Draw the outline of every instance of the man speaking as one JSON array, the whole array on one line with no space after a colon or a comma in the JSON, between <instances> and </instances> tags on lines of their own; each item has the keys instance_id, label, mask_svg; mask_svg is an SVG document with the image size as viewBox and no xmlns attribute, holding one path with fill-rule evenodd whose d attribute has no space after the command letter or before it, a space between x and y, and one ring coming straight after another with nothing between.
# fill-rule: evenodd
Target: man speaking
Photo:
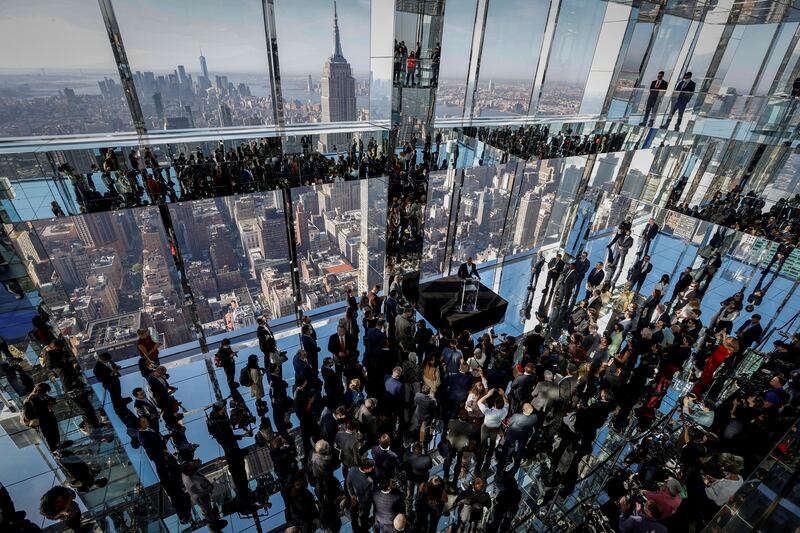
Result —
<instances>
[{"instance_id":1,"label":"man speaking","mask_svg":"<svg viewBox=\"0 0 800 533\"><path fill-rule=\"evenodd\" d=\"M472 258L468 256L467 262L460 265L457 274L460 279L475 278L480 279L476 266L473 262Z\"/></svg>"}]
</instances>

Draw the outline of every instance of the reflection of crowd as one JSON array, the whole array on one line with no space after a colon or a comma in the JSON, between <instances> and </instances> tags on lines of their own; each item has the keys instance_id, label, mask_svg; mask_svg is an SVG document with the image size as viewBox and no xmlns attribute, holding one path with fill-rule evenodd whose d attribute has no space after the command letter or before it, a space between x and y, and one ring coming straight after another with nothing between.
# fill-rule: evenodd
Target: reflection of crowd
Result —
<instances>
[{"instance_id":1,"label":"reflection of crowd","mask_svg":"<svg viewBox=\"0 0 800 533\"><path fill-rule=\"evenodd\" d=\"M347 152L330 157L312 151L310 136L301 138L302 154L283 154L279 146L265 140L243 143L226 151L222 143L208 155L199 147L188 154L182 152L172 158L168 164L162 164L150 148L145 148L143 155L137 151L128 152L127 165L113 149L106 150L101 166L94 165L86 172L78 171L65 163L58 169L72 182L77 201L85 213L112 209L197 199L275 189L284 186L298 186L332 182L337 179L348 180L384 175L391 162L379 153L378 141L371 137L365 145L364 139L354 139ZM52 213L56 216L63 216L62 207L54 201ZM99 179L103 183L102 188L95 182Z\"/></svg>"},{"instance_id":2,"label":"reflection of crowd","mask_svg":"<svg viewBox=\"0 0 800 533\"><path fill-rule=\"evenodd\" d=\"M682 531L708 523L719 508L731 499L770 448L796 418L800 389L795 372L800 339L774 345L765 380L741 381L741 391L729 397L722 386L749 347L757 346L763 333L757 313L740 322L744 296L740 292L721 302L719 312L707 321L699 311L705 285L718 269L712 259L697 272L685 272L672 284L667 276L648 299L637 294L638 282L651 271L643 242L636 263L629 269L629 280L618 294L584 252L575 261L536 255L531 291L546 276L545 298L568 303L585 294L563 320L540 310L540 322L526 338L430 329L393 285L384 298L377 286L359 299L348 290L347 309L333 334L320 340L310 320L303 320L298 350L288 362L263 318L258 320L258 345L264 359L255 354L236 372L236 351L224 341L212 361L225 373L230 397L209 407L206 427L221 449L235 491L234 508L248 515L267 503L270 491L281 490L288 524L301 530L340 530L340 509L349 513L353 530L366 533L375 523L383 530L436 531L445 512L453 519L452 531L480 528L503 532L516 522L525 490L540 491L534 499L549 501L569 495L581 480L580 467L607 422L612 430L611 442L640 434L627 463L636 464L643 499L626 498L614 483L605 488L610 499L599 512L620 524L621 531L643 523L649 531ZM99 356L95 371L113 409L146 454L181 521L190 522L195 507L213 532L225 526L213 497L213 486L194 457L195 446L187 440L179 401L160 360L159 345L142 329L137 344L145 387L134 388L132 400L121 395L119 369L107 356ZM60 436L47 392L40 383L26 402L39 402L25 411L57 458L67 457L72 444ZM47 353L44 363L73 402L83 383L70 354ZM42 513L85 528L70 510L75 497L67 487L54 487L42 501ZM263 493L248 486L247 455L250 475L266 453L273 464L274 489ZM105 484L91 468L68 469L79 491ZM63 348L41 317L31 335L53 352ZM681 400L667 418L658 415L671 387L677 389ZM88 432L102 438L102 425L83 409ZM516 479L521 467L540 482L523 489ZM237 442L253 432L257 423L256 445L242 449ZM242 396L249 393L256 401L258 424ZM283 378L289 363L294 370L294 384ZM683 394L680 382L693 382L691 394ZM290 434L292 413L300 427ZM625 225L616 245L629 233ZM494 499L486 479L493 479ZM444 471L433 471L441 459Z\"/></svg>"},{"instance_id":3,"label":"reflection of crowd","mask_svg":"<svg viewBox=\"0 0 800 533\"><path fill-rule=\"evenodd\" d=\"M722 505L727 504L775 443L797 418L800 404L800 338L795 334L790 343L779 341L760 372L750 379L739 378L739 392L732 394L725 386L749 348L758 347L764 333L757 312L742 321L745 299L741 290L720 303L718 312L706 320L699 308L709 281L719 267L715 253L696 271L688 267L675 282L671 299L666 296L672 280L663 275L650 296L638 294L643 277L653 269L641 242L638 257L629 269L627 282L617 291L601 261L590 271L585 253L567 264L559 253L548 261L541 253L533 259L529 295L535 292L540 276L548 275L533 335L527 337L521 367L532 365L518 380L527 380L546 390L560 390L556 398L564 398L563 390L571 390L566 408L556 409L553 417L544 412L543 438L558 436L556 449L544 446L557 471L547 482L550 487L547 498L570 494L579 479L580 458L591 454L595 436L610 414L613 432L628 434L632 417L633 427L651 437L639 440L625 463L636 464L636 478L645 492L634 494L612 480L604 489L611 500L600 507L596 521L618 521L621 531L682 531L707 525ZM658 412L670 388L691 390L663 420ZM627 220L620 226L618 244L631 234ZM553 309L564 305L568 315L548 311L553 290ZM629 478L631 472L623 468L616 480ZM587 297L571 304L585 287ZM533 398L554 397L546 392ZM609 257L617 253L609 244ZM603 327L600 317L609 318ZM546 342L548 337L561 342Z\"/></svg>"},{"instance_id":4,"label":"reflection of crowd","mask_svg":"<svg viewBox=\"0 0 800 533\"><path fill-rule=\"evenodd\" d=\"M781 198L766 210L766 200L750 190L745 195L739 187L735 187L728 192L716 191L710 201L693 206L686 202L679 202L687 181L682 178L676 185L669 198L667 207L684 214L723 226L729 227L748 234L766 238L783 245L780 253L784 259L800 241L800 193L791 199Z\"/></svg>"},{"instance_id":5,"label":"reflection of crowd","mask_svg":"<svg viewBox=\"0 0 800 533\"><path fill-rule=\"evenodd\" d=\"M492 146L508 152L512 155L526 159L544 159L621 151L627 134L620 132L616 133L576 134L570 129L552 134L548 125L538 124L536 125L515 127L509 126L486 128L478 128L477 138Z\"/></svg>"},{"instance_id":6,"label":"reflection of crowd","mask_svg":"<svg viewBox=\"0 0 800 533\"><path fill-rule=\"evenodd\" d=\"M393 84L411 87L425 85L434 88L438 82L439 67L441 54L441 47L438 43L431 52L430 58L422 59L422 48L420 42L416 43L415 49L409 51L405 41L395 41L393 53ZM430 80L423 80L423 71L430 71Z\"/></svg>"}]
</instances>

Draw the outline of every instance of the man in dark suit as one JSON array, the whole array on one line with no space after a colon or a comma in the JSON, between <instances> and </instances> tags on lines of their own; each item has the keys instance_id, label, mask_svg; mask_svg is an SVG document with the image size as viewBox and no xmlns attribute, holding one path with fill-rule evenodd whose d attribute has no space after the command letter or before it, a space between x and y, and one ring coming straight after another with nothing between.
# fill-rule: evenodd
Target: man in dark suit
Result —
<instances>
[{"instance_id":1,"label":"man in dark suit","mask_svg":"<svg viewBox=\"0 0 800 533\"><path fill-rule=\"evenodd\" d=\"M342 378L336 374L334 366L333 358L327 356L323 361L321 372L325 394L325 403L332 412L344 402L344 392Z\"/></svg>"},{"instance_id":2,"label":"man in dark suit","mask_svg":"<svg viewBox=\"0 0 800 533\"><path fill-rule=\"evenodd\" d=\"M596 310L594 312L599 312L603 304L601 296L601 292L600 289L594 289L591 296L587 300L587 310L592 309Z\"/></svg>"},{"instance_id":3,"label":"man in dark suit","mask_svg":"<svg viewBox=\"0 0 800 533\"><path fill-rule=\"evenodd\" d=\"M575 263L571 263L566 267L566 271L560 280L561 290L561 296L566 303L574 292L580 280Z\"/></svg>"},{"instance_id":4,"label":"man in dark suit","mask_svg":"<svg viewBox=\"0 0 800 533\"><path fill-rule=\"evenodd\" d=\"M599 289L605 277L604 266L603 262L598 262L593 270L592 269L588 276L586 284L586 299L591 298L594 289Z\"/></svg>"},{"instance_id":5,"label":"man in dark suit","mask_svg":"<svg viewBox=\"0 0 800 533\"><path fill-rule=\"evenodd\" d=\"M763 334L763 328L760 324L761 316L758 314L753 314L750 319L746 320L738 330L737 329L736 335L739 342L739 351L743 352L754 344L758 342Z\"/></svg>"},{"instance_id":6,"label":"man in dark suit","mask_svg":"<svg viewBox=\"0 0 800 533\"><path fill-rule=\"evenodd\" d=\"M633 238L631 234L631 230L627 230L624 236L616 245L617 249L611 262L615 269L624 265L626 256L631 247L633 246L634 242Z\"/></svg>"},{"instance_id":7,"label":"man in dark suit","mask_svg":"<svg viewBox=\"0 0 800 533\"><path fill-rule=\"evenodd\" d=\"M652 265L649 255L646 255L642 258L636 260L629 270L628 277L632 287L638 294L647 276L652 270Z\"/></svg>"},{"instance_id":8,"label":"man in dark suit","mask_svg":"<svg viewBox=\"0 0 800 533\"><path fill-rule=\"evenodd\" d=\"M296 379L300 377L310 380L314 377L314 372L308 361L307 353L301 348L295 355L292 362L295 376Z\"/></svg>"},{"instance_id":9,"label":"man in dark suit","mask_svg":"<svg viewBox=\"0 0 800 533\"><path fill-rule=\"evenodd\" d=\"M257 321L258 326L256 331L259 344L259 348L265 358L265 367L268 367L269 358L269 354L276 349L275 340L273 335L268 326L265 318L259 317Z\"/></svg>"},{"instance_id":10,"label":"man in dark suit","mask_svg":"<svg viewBox=\"0 0 800 533\"><path fill-rule=\"evenodd\" d=\"M351 355L355 353L357 341L353 335L347 333L344 326L337 326L337 331L329 337L328 346L328 350L332 355L336 368L336 372L340 377L343 373L344 369L350 361Z\"/></svg>"},{"instance_id":11,"label":"man in dark suit","mask_svg":"<svg viewBox=\"0 0 800 533\"><path fill-rule=\"evenodd\" d=\"M460 279L473 278L480 279L476 266L473 262L472 257L468 257L467 262L460 265L457 275Z\"/></svg>"},{"instance_id":12,"label":"man in dark suit","mask_svg":"<svg viewBox=\"0 0 800 533\"><path fill-rule=\"evenodd\" d=\"M546 296L551 287L555 287L557 281L564 269L565 265L560 252L548 262L548 269L545 288L542 291Z\"/></svg>"},{"instance_id":13,"label":"man in dark suit","mask_svg":"<svg viewBox=\"0 0 800 533\"><path fill-rule=\"evenodd\" d=\"M138 417L141 418L147 418L152 428L158 432L159 430L159 414L157 406L146 396L144 389L137 387L132 392L135 398L134 403L134 408Z\"/></svg>"},{"instance_id":14,"label":"man in dark suit","mask_svg":"<svg viewBox=\"0 0 800 533\"><path fill-rule=\"evenodd\" d=\"M613 245L617 242L621 240L625 237L626 233L632 229L632 216L627 216L620 224L612 240L608 243L606 247L608 251L609 261L613 258Z\"/></svg>"},{"instance_id":15,"label":"man in dark suit","mask_svg":"<svg viewBox=\"0 0 800 533\"><path fill-rule=\"evenodd\" d=\"M692 269L690 266L685 268L679 277L674 288L672 298L671 296L670 302L675 301L678 295L690 286L694 280L692 273Z\"/></svg>"},{"instance_id":16,"label":"man in dark suit","mask_svg":"<svg viewBox=\"0 0 800 533\"><path fill-rule=\"evenodd\" d=\"M307 355L308 361L315 374L318 370L318 354L322 350L318 347L312 326L309 324L304 324L301 329L301 346Z\"/></svg>"},{"instance_id":17,"label":"man in dark suit","mask_svg":"<svg viewBox=\"0 0 800 533\"><path fill-rule=\"evenodd\" d=\"M640 255L648 254L650 245L655 238L658 234L660 228L652 217L648 219L648 224L644 228L641 236L642 242L640 249Z\"/></svg>"},{"instance_id":18,"label":"man in dark suit","mask_svg":"<svg viewBox=\"0 0 800 533\"><path fill-rule=\"evenodd\" d=\"M669 128L672 117L678 111L678 117L674 131L679 131L684 111L693 94L695 87L695 82L691 79L692 73L687 71L681 80L675 87L676 96L673 98L673 102L671 110L665 121L660 128Z\"/></svg>"},{"instance_id":19,"label":"man in dark suit","mask_svg":"<svg viewBox=\"0 0 800 533\"><path fill-rule=\"evenodd\" d=\"M165 366L158 366L150 375L147 380L154 402L162 412L162 416L167 426L172 426L183 417L182 413L175 414L175 401L172 395L176 389L170 386L167 380L168 377Z\"/></svg>"},{"instance_id":20,"label":"man in dark suit","mask_svg":"<svg viewBox=\"0 0 800 533\"><path fill-rule=\"evenodd\" d=\"M132 401L132 398L128 397L123 398L121 394L121 387L119 366L114 363L110 354L105 352L98 355L98 361L94 368L94 372L95 376L102 386L107 392L114 408L117 409L124 406Z\"/></svg>"},{"instance_id":21,"label":"man in dark suit","mask_svg":"<svg viewBox=\"0 0 800 533\"><path fill-rule=\"evenodd\" d=\"M646 125L653 126L654 118L648 119L653 109L656 108L660 97L667 88L668 83L663 79L664 75L664 71L659 71L656 80L651 82L646 107L645 113L639 126L644 126Z\"/></svg>"}]
</instances>

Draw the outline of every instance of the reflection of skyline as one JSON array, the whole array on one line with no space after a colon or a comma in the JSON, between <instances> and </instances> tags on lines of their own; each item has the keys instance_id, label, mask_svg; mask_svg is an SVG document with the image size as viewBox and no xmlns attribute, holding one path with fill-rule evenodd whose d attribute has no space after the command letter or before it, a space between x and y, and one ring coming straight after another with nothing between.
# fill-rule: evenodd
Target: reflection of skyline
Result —
<instances>
[{"instance_id":1,"label":"reflection of skyline","mask_svg":"<svg viewBox=\"0 0 800 533\"><path fill-rule=\"evenodd\" d=\"M136 356L136 329L149 328L165 348L189 342L193 338L189 327L190 319L184 309L182 292L177 281L177 275L157 209L146 208L138 210L103 213L33 222L29 229L19 231L14 238L15 243L27 258L26 268L44 285L43 297L54 313L61 332L71 336L83 364L91 364L94 351L109 351L116 360Z\"/></svg>"}]
</instances>

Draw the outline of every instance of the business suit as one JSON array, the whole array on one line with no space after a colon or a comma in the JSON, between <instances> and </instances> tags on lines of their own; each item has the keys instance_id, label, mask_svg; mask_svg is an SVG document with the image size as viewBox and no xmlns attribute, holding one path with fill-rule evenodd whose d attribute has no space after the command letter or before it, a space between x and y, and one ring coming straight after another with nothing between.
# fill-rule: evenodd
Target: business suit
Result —
<instances>
[{"instance_id":1,"label":"business suit","mask_svg":"<svg viewBox=\"0 0 800 533\"><path fill-rule=\"evenodd\" d=\"M462 263L459 268L457 274L459 278L464 279L468 278L473 277L480 279L477 269L475 264Z\"/></svg>"},{"instance_id":2,"label":"business suit","mask_svg":"<svg viewBox=\"0 0 800 533\"><path fill-rule=\"evenodd\" d=\"M301 345L303 349L307 354L308 362L316 373L319 367L318 360L319 359L318 355L321 350L318 346L316 340L312 336L303 334L301 337Z\"/></svg>"},{"instance_id":3,"label":"business suit","mask_svg":"<svg viewBox=\"0 0 800 533\"><path fill-rule=\"evenodd\" d=\"M629 281L637 293L639 292L647 276L652 270L652 263L649 261L645 261L642 259L637 259L631 267L629 271Z\"/></svg>"},{"instance_id":4,"label":"business suit","mask_svg":"<svg viewBox=\"0 0 800 533\"><path fill-rule=\"evenodd\" d=\"M630 248L634 245L634 241L631 235L626 235L622 240L617 243L617 253L613 256L612 265L616 268L618 264L620 266L624 264L625 258Z\"/></svg>"},{"instance_id":5,"label":"business suit","mask_svg":"<svg viewBox=\"0 0 800 533\"><path fill-rule=\"evenodd\" d=\"M646 106L645 113L640 124L642 126L646 124L653 125L654 119L648 120L652 111L657 105L659 98L667 88L668 82L662 79L656 79L651 82Z\"/></svg>"},{"instance_id":6,"label":"business suit","mask_svg":"<svg viewBox=\"0 0 800 533\"><path fill-rule=\"evenodd\" d=\"M642 233L642 246L640 250L640 255L647 255L649 250L650 245L655 237L657 236L660 229L659 225L654 222L646 225Z\"/></svg>"},{"instance_id":7,"label":"business suit","mask_svg":"<svg viewBox=\"0 0 800 533\"><path fill-rule=\"evenodd\" d=\"M671 297L670 301L675 301L679 294L683 292L686 289L693 283L694 279L691 273L683 272L678 279L674 288L672 297Z\"/></svg>"},{"instance_id":8,"label":"business suit","mask_svg":"<svg viewBox=\"0 0 800 533\"><path fill-rule=\"evenodd\" d=\"M548 271L547 275L545 288L542 292L546 295L549 290L552 282L552 287L554 287L565 266L565 262L561 258L553 257L548 263Z\"/></svg>"},{"instance_id":9,"label":"business suit","mask_svg":"<svg viewBox=\"0 0 800 533\"><path fill-rule=\"evenodd\" d=\"M349 361L351 355L355 352L357 344L355 337L349 334L345 333L340 341L339 333L334 333L329 337L328 346L328 350L331 354L334 360L337 374L342 375L344 368ZM345 355L340 355L341 352Z\"/></svg>"},{"instance_id":10,"label":"business suit","mask_svg":"<svg viewBox=\"0 0 800 533\"><path fill-rule=\"evenodd\" d=\"M138 417L147 419L151 426L155 431L159 431L159 414L157 406L153 402L148 399L141 399L137 398L134 402L134 408Z\"/></svg>"},{"instance_id":11,"label":"business suit","mask_svg":"<svg viewBox=\"0 0 800 533\"><path fill-rule=\"evenodd\" d=\"M589 274L586 285L586 299L591 298L593 290L600 287L605 277L605 273L603 269L599 268L594 268Z\"/></svg>"},{"instance_id":12,"label":"business suit","mask_svg":"<svg viewBox=\"0 0 800 533\"><path fill-rule=\"evenodd\" d=\"M679 129L685 109L692 96L696 86L694 80L684 80L679 81L675 88L676 95L673 100L672 108L664 123L661 127L668 128L672 118L676 111L678 112L678 116L675 128L676 132Z\"/></svg>"},{"instance_id":13,"label":"business suit","mask_svg":"<svg viewBox=\"0 0 800 533\"><path fill-rule=\"evenodd\" d=\"M753 343L758 342L763 334L763 328L760 324L754 324L751 319L747 319L737 331L736 334L739 341L739 351L742 352L753 345Z\"/></svg>"}]
</instances>

